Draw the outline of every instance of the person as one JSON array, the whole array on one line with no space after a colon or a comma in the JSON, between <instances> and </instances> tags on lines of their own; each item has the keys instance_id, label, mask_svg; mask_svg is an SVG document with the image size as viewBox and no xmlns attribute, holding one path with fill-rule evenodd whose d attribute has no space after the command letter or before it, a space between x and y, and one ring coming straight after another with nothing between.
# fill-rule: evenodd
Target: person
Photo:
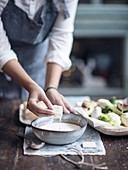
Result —
<instances>
[{"instance_id":1,"label":"person","mask_svg":"<svg viewBox=\"0 0 128 170\"><path fill-rule=\"evenodd\" d=\"M78 0L11 0L2 0L0 3L0 72L0 96L7 98L21 98L24 100L28 100L27 108L38 116L49 116L53 114L52 108L53 108L52 104L62 105L64 113L68 113L73 112L73 109L63 96L57 90L62 72L69 69L71 65L71 61L69 57L73 41L73 37L72 35L74 27L74 21ZM46 105L47 109L41 108L38 104L39 101L43 101ZM44 77L46 71L46 79L44 82ZM46 90L43 90L44 85Z\"/></svg>"}]
</instances>

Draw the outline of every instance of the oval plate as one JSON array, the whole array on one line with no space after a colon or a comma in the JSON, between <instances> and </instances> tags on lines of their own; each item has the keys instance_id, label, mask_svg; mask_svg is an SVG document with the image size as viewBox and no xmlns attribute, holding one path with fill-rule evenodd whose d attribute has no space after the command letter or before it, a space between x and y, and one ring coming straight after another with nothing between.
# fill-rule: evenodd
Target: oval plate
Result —
<instances>
[{"instance_id":1,"label":"oval plate","mask_svg":"<svg viewBox=\"0 0 128 170\"><path fill-rule=\"evenodd\" d=\"M107 135L116 136L123 136L128 135L128 127L122 126L118 127L118 128L113 126L113 127L109 125L109 124L109 123L104 122L93 118L92 120L91 117L88 116L82 108L75 107L74 109L76 110L77 114L78 114L85 118L88 122L88 124L100 132ZM94 126L95 120L98 121L99 121L98 126ZM108 124L108 125L102 125L104 124Z\"/></svg>"}]
</instances>

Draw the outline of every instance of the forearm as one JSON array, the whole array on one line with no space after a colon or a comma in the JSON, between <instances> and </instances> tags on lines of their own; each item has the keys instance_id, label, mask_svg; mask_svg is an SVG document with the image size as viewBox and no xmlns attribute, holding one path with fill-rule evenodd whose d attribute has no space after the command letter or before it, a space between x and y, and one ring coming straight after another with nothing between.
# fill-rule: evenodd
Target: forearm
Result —
<instances>
[{"instance_id":1,"label":"forearm","mask_svg":"<svg viewBox=\"0 0 128 170\"><path fill-rule=\"evenodd\" d=\"M29 76L22 67L17 60L11 60L5 64L2 69L2 70L14 80L23 87L29 92L31 92L29 91L33 88L32 87L36 85L36 84Z\"/></svg>"},{"instance_id":2,"label":"forearm","mask_svg":"<svg viewBox=\"0 0 128 170\"><path fill-rule=\"evenodd\" d=\"M53 63L48 63L47 66L47 75L45 88L46 90L49 87L53 87L57 88L59 84L60 79L62 72L62 67L60 65ZM63 95L60 94L57 90L51 89L49 90L47 90L46 93L46 94L48 98L51 102L51 103L55 105L59 105L63 107L63 112L68 114L68 113L72 112L73 113L74 111L72 107L70 105L66 100Z\"/></svg>"},{"instance_id":3,"label":"forearm","mask_svg":"<svg viewBox=\"0 0 128 170\"><path fill-rule=\"evenodd\" d=\"M45 88L52 87L56 87L57 88L59 84L60 79L62 72L62 67L55 63L48 63L47 66L47 70L46 79Z\"/></svg>"}]
</instances>

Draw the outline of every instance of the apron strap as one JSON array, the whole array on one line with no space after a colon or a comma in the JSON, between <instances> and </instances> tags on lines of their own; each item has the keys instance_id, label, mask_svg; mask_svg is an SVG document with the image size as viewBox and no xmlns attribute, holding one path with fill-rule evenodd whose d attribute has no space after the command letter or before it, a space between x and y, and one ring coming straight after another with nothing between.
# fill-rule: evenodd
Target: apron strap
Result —
<instances>
[{"instance_id":1,"label":"apron strap","mask_svg":"<svg viewBox=\"0 0 128 170\"><path fill-rule=\"evenodd\" d=\"M69 18L70 16L66 3L66 2L67 1L63 0L64 8L64 12L65 18Z\"/></svg>"},{"instance_id":2,"label":"apron strap","mask_svg":"<svg viewBox=\"0 0 128 170\"><path fill-rule=\"evenodd\" d=\"M14 0L10 0L7 2L11 2L14 3Z\"/></svg>"},{"instance_id":3,"label":"apron strap","mask_svg":"<svg viewBox=\"0 0 128 170\"><path fill-rule=\"evenodd\" d=\"M63 0L64 8L64 12L65 18L69 18L70 16L66 3L66 2L67 1ZM53 0L47 0L48 2L52 4L53 2ZM9 1L14 3L14 0L9 0Z\"/></svg>"}]
</instances>

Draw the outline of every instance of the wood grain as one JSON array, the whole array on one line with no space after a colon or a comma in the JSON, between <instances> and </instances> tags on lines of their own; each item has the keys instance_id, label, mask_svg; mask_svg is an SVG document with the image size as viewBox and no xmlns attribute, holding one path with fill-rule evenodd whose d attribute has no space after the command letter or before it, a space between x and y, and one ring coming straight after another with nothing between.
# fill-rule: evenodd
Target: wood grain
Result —
<instances>
[{"instance_id":1,"label":"wood grain","mask_svg":"<svg viewBox=\"0 0 128 170\"><path fill-rule=\"evenodd\" d=\"M23 155L22 144L23 146L23 140L18 137L14 134L20 130L24 131L25 125L19 122L18 115L18 111L19 105L23 102L20 100L0 100L0 169L3 170L54 170L52 169L57 170L59 169L64 170L71 170L78 169L75 166L68 162L64 160L59 156L51 157L31 156L27 156ZM110 136L102 134L101 133L101 137L103 141L106 151L106 155L104 156L85 156L85 161L93 163L99 163L106 162L108 169L113 170L127 170L128 168L128 160L127 162L128 154L128 137L126 136L117 137L115 136ZM74 160L78 161L80 157L76 156L68 156ZM93 168L89 167L82 167L81 169L87 170L91 170Z\"/></svg>"}]
</instances>

